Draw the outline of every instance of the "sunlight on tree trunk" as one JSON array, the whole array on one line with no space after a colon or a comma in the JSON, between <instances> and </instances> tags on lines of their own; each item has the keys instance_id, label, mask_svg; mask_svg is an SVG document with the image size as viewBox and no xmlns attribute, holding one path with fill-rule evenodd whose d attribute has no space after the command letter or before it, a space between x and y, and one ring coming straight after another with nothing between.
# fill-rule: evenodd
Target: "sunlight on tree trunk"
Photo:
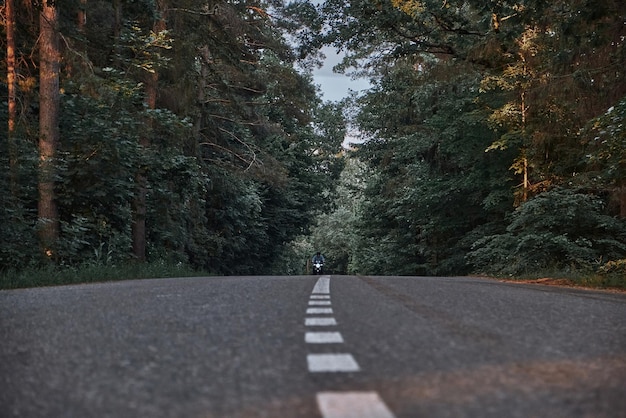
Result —
<instances>
[{"instance_id":1,"label":"sunlight on tree trunk","mask_svg":"<svg viewBox=\"0 0 626 418\"><path fill-rule=\"evenodd\" d=\"M54 246L59 236L58 218L54 187L55 171L55 159L57 144L59 140L59 107L60 103L59 84L60 58L58 26L58 18L56 6L46 2L43 7L40 17L40 98L39 169L39 194L38 213L42 250L47 257L54 257Z\"/></svg>"},{"instance_id":2,"label":"sunlight on tree trunk","mask_svg":"<svg viewBox=\"0 0 626 418\"><path fill-rule=\"evenodd\" d=\"M526 141L528 137L527 127L528 119L528 109L526 97L526 92L534 76L530 70L525 54L532 56L534 47L533 40L535 36L535 31L526 31L519 42L520 48L518 55L522 64L522 75L524 80L521 84L520 99L521 127L523 135L523 140ZM528 165L528 160L525 148L522 155L522 170L523 176L522 203L525 203L528 199L529 186Z\"/></svg>"},{"instance_id":3,"label":"sunlight on tree trunk","mask_svg":"<svg viewBox=\"0 0 626 418\"><path fill-rule=\"evenodd\" d=\"M147 191L148 186L147 177L147 173L141 167L136 175L136 196L133 204L134 208L134 217L132 225L133 253L135 257L138 261L146 261L146 239ZM147 107L152 110L156 109L158 92L158 73L155 68L154 72L148 74L145 87ZM153 29L154 33L158 34L166 30L166 24L164 18L159 18L154 24ZM140 138L140 145L144 148L149 147L151 142L149 136L152 129L148 126L147 133ZM159 10L165 10L161 2L157 2ZM153 124L150 120L146 120L147 125Z\"/></svg>"},{"instance_id":4,"label":"sunlight on tree trunk","mask_svg":"<svg viewBox=\"0 0 626 418\"><path fill-rule=\"evenodd\" d=\"M8 126L9 134L14 133L17 114L16 101L16 89L17 85L16 76L16 72L14 26L15 21L14 0L6 0L5 10L7 49L7 67L8 101Z\"/></svg>"},{"instance_id":5,"label":"sunlight on tree trunk","mask_svg":"<svg viewBox=\"0 0 626 418\"><path fill-rule=\"evenodd\" d=\"M15 29L15 19L14 0L6 0L5 7L5 11L7 51L7 78L8 100L8 142L9 160L10 182L10 188L13 196L16 196L17 170L17 151L15 147L15 140L14 135L16 126L17 114L16 92L17 88L15 49L15 39L14 35Z\"/></svg>"},{"instance_id":6,"label":"sunlight on tree trunk","mask_svg":"<svg viewBox=\"0 0 626 418\"><path fill-rule=\"evenodd\" d=\"M87 14L86 10L87 6L87 0L80 0L79 8L77 14L77 28L79 32L84 32L86 23L87 23Z\"/></svg>"},{"instance_id":7,"label":"sunlight on tree trunk","mask_svg":"<svg viewBox=\"0 0 626 418\"><path fill-rule=\"evenodd\" d=\"M524 156L523 159L523 192L522 201L525 202L528 200L528 191L529 187L528 172L528 160L526 156Z\"/></svg>"}]
</instances>

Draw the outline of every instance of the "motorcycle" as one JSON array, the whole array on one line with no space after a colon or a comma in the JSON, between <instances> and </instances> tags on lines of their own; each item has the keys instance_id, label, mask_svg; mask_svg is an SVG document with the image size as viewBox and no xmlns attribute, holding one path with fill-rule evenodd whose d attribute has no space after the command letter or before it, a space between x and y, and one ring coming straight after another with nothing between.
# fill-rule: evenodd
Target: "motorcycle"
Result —
<instances>
[{"instance_id":1,"label":"motorcycle","mask_svg":"<svg viewBox=\"0 0 626 418\"><path fill-rule=\"evenodd\" d=\"M322 274L324 264L320 261L317 261L313 263L313 274Z\"/></svg>"}]
</instances>

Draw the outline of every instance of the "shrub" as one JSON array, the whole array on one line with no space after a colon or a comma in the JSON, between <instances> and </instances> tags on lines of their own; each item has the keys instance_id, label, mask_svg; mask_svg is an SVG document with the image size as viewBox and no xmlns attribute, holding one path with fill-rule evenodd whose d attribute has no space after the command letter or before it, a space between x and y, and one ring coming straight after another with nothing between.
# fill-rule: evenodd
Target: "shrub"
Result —
<instances>
[{"instance_id":1,"label":"shrub","mask_svg":"<svg viewBox=\"0 0 626 418\"><path fill-rule=\"evenodd\" d=\"M475 242L467 258L476 270L484 273L512 275L537 273L548 270L593 270L602 263L622 258L626 250L626 227L625 222L605 214L605 203L597 196L567 189L555 189L540 194L522 205L511 215L509 224L505 233L485 237Z\"/></svg>"}]
</instances>

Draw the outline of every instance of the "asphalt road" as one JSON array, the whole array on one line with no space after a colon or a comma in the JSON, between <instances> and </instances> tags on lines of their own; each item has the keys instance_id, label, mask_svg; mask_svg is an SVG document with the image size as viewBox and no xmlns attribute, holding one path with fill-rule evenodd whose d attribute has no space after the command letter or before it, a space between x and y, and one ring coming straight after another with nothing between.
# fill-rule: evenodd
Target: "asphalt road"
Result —
<instances>
[{"instance_id":1,"label":"asphalt road","mask_svg":"<svg viewBox=\"0 0 626 418\"><path fill-rule=\"evenodd\" d=\"M0 291L0 417L323 417L396 418L405 417L626 417L626 295L539 286L512 284L474 278L422 278L327 276L243 277L150 280L8 291Z\"/></svg>"}]
</instances>

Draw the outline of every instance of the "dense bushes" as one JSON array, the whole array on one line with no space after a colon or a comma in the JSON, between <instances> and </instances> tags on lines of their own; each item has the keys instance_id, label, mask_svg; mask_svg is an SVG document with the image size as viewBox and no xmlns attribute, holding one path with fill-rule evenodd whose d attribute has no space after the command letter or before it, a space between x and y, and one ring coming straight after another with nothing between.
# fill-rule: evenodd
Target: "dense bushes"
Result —
<instances>
[{"instance_id":1,"label":"dense bushes","mask_svg":"<svg viewBox=\"0 0 626 418\"><path fill-rule=\"evenodd\" d=\"M614 0L546 2L522 9L510 2L487 3L475 0L458 3L427 1L404 1L382 2L325 0L318 9L318 19L326 19L329 29L317 35L314 19L311 26L311 42L344 46L348 55L340 67L354 66L372 77L373 88L355 100L355 122L363 137L355 156L366 165L369 175L361 192L362 204L346 221L351 251L347 271L368 274L449 275L477 272L502 275L580 274L618 276L626 251L626 202L624 125L626 85L625 73L614 69L625 67L623 4ZM337 226L322 219L320 227ZM345 259L343 251L338 249L337 259Z\"/></svg>"},{"instance_id":2,"label":"dense bushes","mask_svg":"<svg viewBox=\"0 0 626 418\"><path fill-rule=\"evenodd\" d=\"M51 1L46 8L58 8L59 23L52 32L63 39L63 51L53 59L60 69L53 107L60 115L49 123L60 138L39 137L40 50L45 50L39 31L39 9L20 2L14 15L16 67L11 67L6 59L0 62L1 68L19 76L15 88L17 115L9 114L6 103L0 109L0 122L8 140L0 140L0 271L62 267L68 269L97 265L110 268L146 261L150 264L186 265L218 274L272 273L282 265L293 265L287 243L308 230L313 214L327 203L319 197L330 192L342 164L338 157L344 130L342 115L320 101L310 75L299 69L292 45L286 41L289 31L285 7L279 2L221 2L219 12L208 13L197 2L183 1L175 9L162 2L96 1L83 4L82 12L91 17L77 23L75 4ZM50 161L44 199L39 192L38 143L55 149ZM44 239L37 234L42 225L54 225ZM0 25L2 39L8 40L8 25ZM49 210L42 213L40 202L45 202Z\"/></svg>"},{"instance_id":3,"label":"dense bushes","mask_svg":"<svg viewBox=\"0 0 626 418\"><path fill-rule=\"evenodd\" d=\"M626 252L626 226L624 222L605 214L605 204L602 199L595 195L566 189L556 189L541 194L523 204L510 215L510 221L504 233L484 237L474 244L467 257L477 271L491 274L506 275L535 274L547 271L591 271L601 268L607 261L621 258Z\"/></svg>"}]
</instances>

